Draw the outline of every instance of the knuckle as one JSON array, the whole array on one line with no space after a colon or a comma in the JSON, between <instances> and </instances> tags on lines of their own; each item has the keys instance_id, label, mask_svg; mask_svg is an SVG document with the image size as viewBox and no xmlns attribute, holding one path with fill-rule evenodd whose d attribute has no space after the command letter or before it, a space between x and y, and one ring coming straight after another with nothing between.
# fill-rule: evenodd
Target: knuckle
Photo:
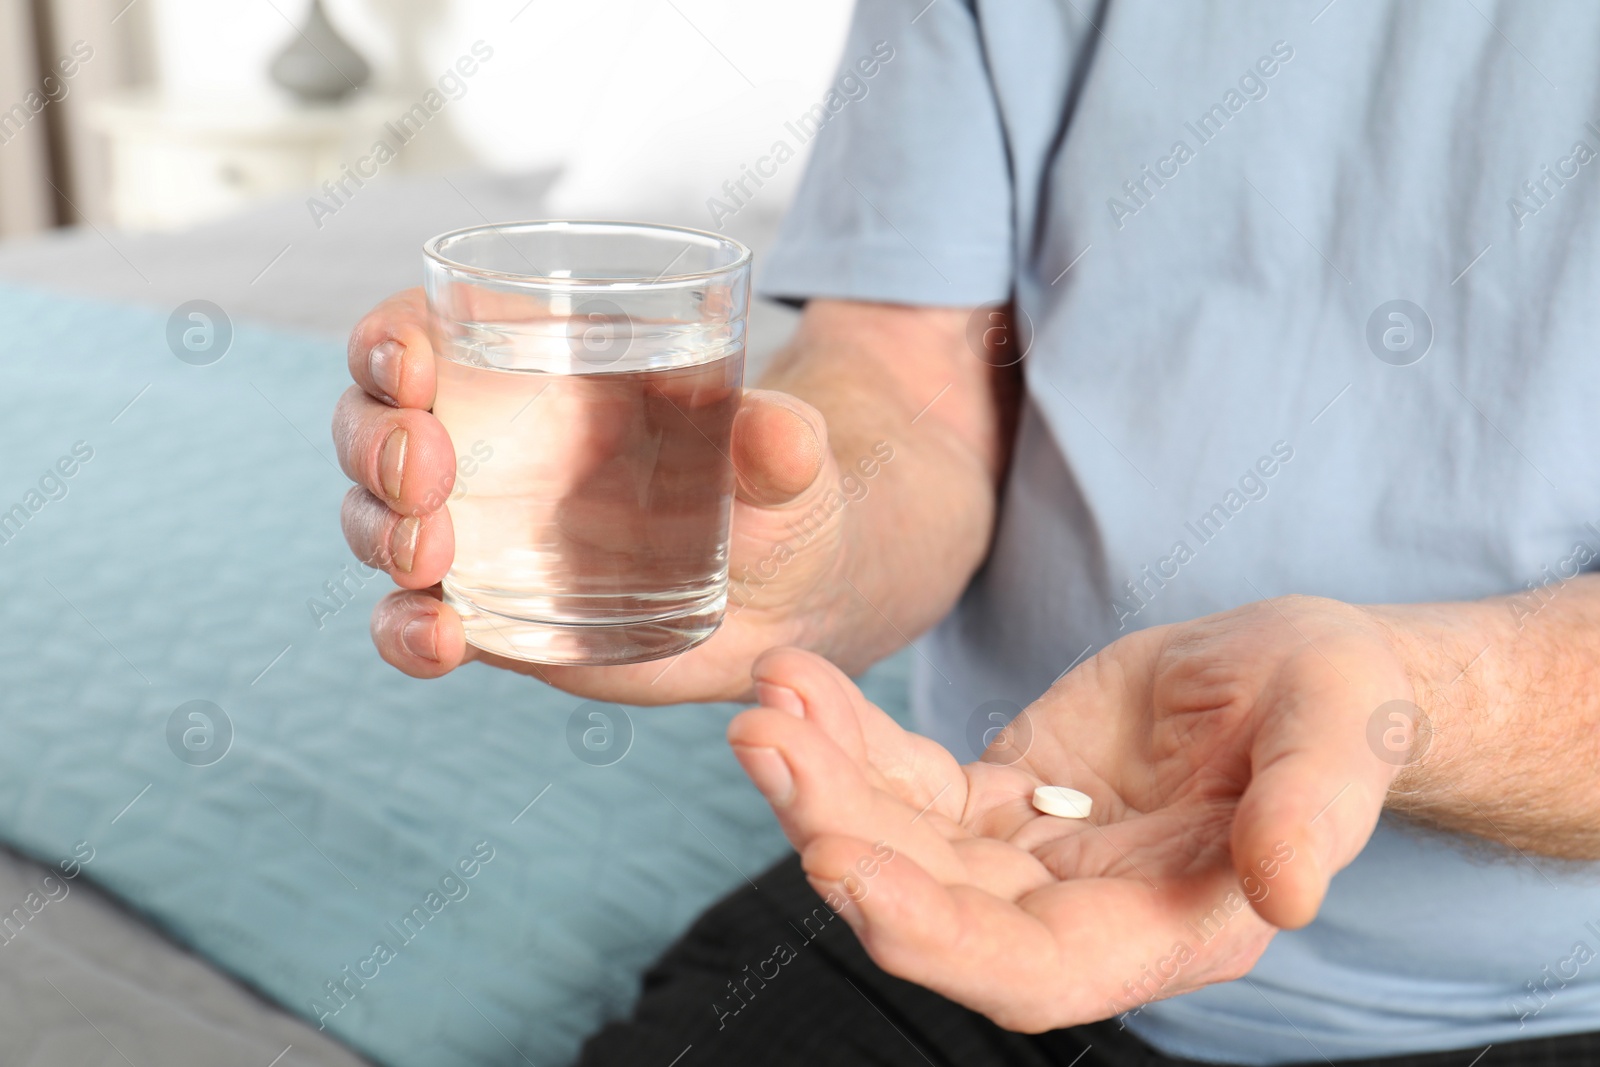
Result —
<instances>
[{"instance_id":1,"label":"knuckle","mask_svg":"<svg viewBox=\"0 0 1600 1067\"><path fill-rule=\"evenodd\" d=\"M335 405L331 423L332 435L337 449L342 456L353 444L363 423L363 403L366 398L360 387L352 385L342 394Z\"/></svg>"},{"instance_id":2,"label":"knuckle","mask_svg":"<svg viewBox=\"0 0 1600 1067\"><path fill-rule=\"evenodd\" d=\"M347 544L362 562L375 566L386 566L380 558L383 546L383 529L388 523L389 509L360 486L354 486L346 494L341 510L341 523Z\"/></svg>"},{"instance_id":3,"label":"knuckle","mask_svg":"<svg viewBox=\"0 0 1600 1067\"><path fill-rule=\"evenodd\" d=\"M342 392L335 406L333 420L336 428L343 423L348 423L356 414L365 395L359 386L351 385Z\"/></svg>"},{"instance_id":4,"label":"knuckle","mask_svg":"<svg viewBox=\"0 0 1600 1067\"><path fill-rule=\"evenodd\" d=\"M367 352L371 346L367 339L373 331L371 323L373 316L369 314L358 322L352 329L347 341L347 360L352 373L365 362Z\"/></svg>"},{"instance_id":5,"label":"knuckle","mask_svg":"<svg viewBox=\"0 0 1600 1067\"><path fill-rule=\"evenodd\" d=\"M355 524L361 519L363 508L369 495L361 486L351 486L342 499L341 506L341 519L347 532L354 528Z\"/></svg>"},{"instance_id":6,"label":"knuckle","mask_svg":"<svg viewBox=\"0 0 1600 1067\"><path fill-rule=\"evenodd\" d=\"M365 368L371 348L390 333L390 323L393 317L386 301L359 320L351 332L347 344L347 358L353 375Z\"/></svg>"}]
</instances>

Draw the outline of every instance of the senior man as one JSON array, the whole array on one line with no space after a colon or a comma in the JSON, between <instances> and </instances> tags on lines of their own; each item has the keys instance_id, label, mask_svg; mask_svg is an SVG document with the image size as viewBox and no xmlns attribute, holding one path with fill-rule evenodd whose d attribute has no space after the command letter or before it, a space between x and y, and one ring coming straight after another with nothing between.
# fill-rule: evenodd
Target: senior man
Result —
<instances>
[{"instance_id":1,"label":"senior man","mask_svg":"<svg viewBox=\"0 0 1600 1067\"><path fill-rule=\"evenodd\" d=\"M738 610L654 686L662 665L545 671L571 692L623 701L757 698L729 738L800 854L717 906L652 970L636 1013L591 1040L585 1063L1076 1064L1172 1063L1587 1064L1600 1060L1600 729L1597 445L1600 175L1600 9L1577 4L1159 3L1154 0L861 0L840 75L876 58L870 91L831 105L779 247L764 263L765 292L806 305L797 335L737 415L733 572ZM344 516L356 552L386 561L400 586L373 618L379 651L406 673L433 677L475 658L452 611L430 593L452 557L448 516L420 502L450 472L451 444L429 412L434 373L417 294L386 303L358 327L336 430L355 488ZM847 676L917 637L913 734L867 703ZM1071 785L1094 799L1088 821L1043 816L1029 802L1038 784ZM849 502L801 544L790 530L854 473ZM782 547L786 565L751 574Z\"/></svg>"}]
</instances>

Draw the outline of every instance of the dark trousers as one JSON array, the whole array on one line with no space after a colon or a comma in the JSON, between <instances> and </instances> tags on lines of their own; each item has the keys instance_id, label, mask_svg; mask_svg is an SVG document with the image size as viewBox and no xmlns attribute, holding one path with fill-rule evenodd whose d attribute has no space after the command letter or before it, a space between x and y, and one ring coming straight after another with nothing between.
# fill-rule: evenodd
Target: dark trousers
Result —
<instances>
[{"instance_id":1,"label":"dark trousers","mask_svg":"<svg viewBox=\"0 0 1600 1067\"><path fill-rule=\"evenodd\" d=\"M937 994L884 973L869 959L844 921L831 913L803 878L797 857L788 858L756 878L758 889L744 887L709 909L646 975L642 995L630 1019L609 1024L586 1044L579 1067L748 1067L759 1064L775 1067L1126 1067L1205 1067L1193 1061L1168 1057L1147 1046L1113 1020L1036 1035L1011 1033ZM1587 1067L1600 1063L1600 1034L1583 1034L1443 1052L1342 1062L1352 1067Z\"/></svg>"},{"instance_id":2,"label":"dark trousers","mask_svg":"<svg viewBox=\"0 0 1600 1067\"><path fill-rule=\"evenodd\" d=\"M645 976L645 988L630 1020L609 1024L585 1045L578 1067L749 1067L750 1063L778 1067L1024 1067L1216 1067L1160 1054L1113 1020L1032 1035L1004 1030L956 1003L877 969L843 920L834 916L804 878L794 855L757 877L758 889L741 888L707 911ZM1478 1048L1341 1062L1351 1067L1590 1067L1600 1064L1600 1034L1582 1034Z\"/></svg>"}]
</instances>

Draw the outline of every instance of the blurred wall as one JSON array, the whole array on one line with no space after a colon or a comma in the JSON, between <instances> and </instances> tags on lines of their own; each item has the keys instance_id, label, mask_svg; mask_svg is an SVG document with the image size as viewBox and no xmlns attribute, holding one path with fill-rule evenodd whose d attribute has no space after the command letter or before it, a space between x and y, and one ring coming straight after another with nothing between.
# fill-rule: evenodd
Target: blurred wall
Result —
<instances>
[{"instance_id":1,"label":"blurred wall","mask_svg":"<svg viewBox=\"0 0 1600 1067\"><path fill-rule=\"evenodd\" d=\"M833 74L851 8L848 0L325 0L330 17L375 66L375 90L412 102L478 40L494 52L448 109L449 123L436 123L405 150L406 169L442 169L474 164L505 170L563 167L555 208L564 213L629 210L682 214L689 208L705 213L704 202L781 137L784 124L821 99ZM304 0L144 0L150 7L159 82L168 93L267 92L266 66L307 9ZM804 163L798 158L786 164L758 193L763 208L782 209Z\"/></svg>"},{"instance_id":2,"label":"blurred wall","mask_svg":"<svg viewBox=\"0 0 1600 1067\"><path fill-rule=\"evenodd\" d=\"M66 223L105 220L107 180L103 143L84 123L84 102L153 78L154 42L149 33L148 6L127 0L0 0L0 237L24 234Z\"/></svg>"},{"instance_id":3,"label":"blurred wall","mask_svg":"<svg viewBox=\"0 0 1600 1067\"><path fill-rule=\"evenodd\" d=\"M18 3L0 3L0 236L30 233L54 223L53 194L48 182L50 146L47 125L30 120L24 104L12 116L12 111L40 81L35 43L36 28L32 10Z\"/></svg>"}]
</instances>

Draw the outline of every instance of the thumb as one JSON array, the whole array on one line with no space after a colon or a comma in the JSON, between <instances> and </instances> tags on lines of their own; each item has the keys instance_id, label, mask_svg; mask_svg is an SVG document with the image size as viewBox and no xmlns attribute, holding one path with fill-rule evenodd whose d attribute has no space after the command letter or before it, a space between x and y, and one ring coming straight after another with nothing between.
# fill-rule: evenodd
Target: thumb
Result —
<instances>
[{"instance_id":1,"label":"thumb","mask_svg":"<svg viewBox=\"0 0 1600 1067\"><path fill-rule=\"evenodd\" d=\"M746 390L734 420L731 437L731 455L737 479L737 494L745 502L763 507L776 507L789 503L812 486L823 469L828 453L826 423L818 410L791 395L769 390Z\"/></svg>"},{"instance_id":2,"label":"thumb","mask_svg":"<svg viewBox=\"0 0 1600 1067\"><path fill-rule=\"evenodd\" d=\"M1251 747L1252 778L1239 803L1232 833L1232 857L1245 894L1261 917L1279 928L1296 929L1315 919L1333 875L1357 856L1373 833L1398 766L1370 747L1365 729L1370 710L1357 699L1330 701L1304 697L1290 700L1297 707L1275 712ZM1348 703L1349 707L1328 707L1328 703Z\"/></svg>"}]
</instances>

